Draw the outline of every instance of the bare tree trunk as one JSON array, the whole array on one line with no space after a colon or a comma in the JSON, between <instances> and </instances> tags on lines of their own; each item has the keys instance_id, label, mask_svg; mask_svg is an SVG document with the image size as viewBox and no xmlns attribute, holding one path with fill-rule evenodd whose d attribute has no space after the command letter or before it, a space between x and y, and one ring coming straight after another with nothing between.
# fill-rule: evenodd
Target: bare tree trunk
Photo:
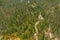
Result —
<instances>
[{"instance_id":1,"label":"bare tree trunk","mask_svg":"<svg viewBox=\"0 0 60 40\"><path fill-rule=\"evenodd\" d=\"M34 38L37 40L38 40L38 30L37 26L39 23L39 22L38 20L35 24L35 31L36 31L34 35Z\"/></svg>"},{"instance_id":2,"label":"bare tree trunk","mask_svg":"<svg viewBox=\"0 0 60 40\"><path fill-rule=\"evenodd\" d=\"M39 23L39 22L38 20L35 24L35 29L36 33L34 34L34 38L37 40L38 40L38 30L37 26Z\"/></svg>"},{"instance_id":3,"label":"bare tree trunk","mask_svg":"<svg viewBox=\"0 0 60 40\"><path fill-rule=\"evenodd\" d=\"M40 22L41 21L44 19L41 14L38 16L38 21L36 22L34 28L35 26L35 31L34 36L35 40L38 40L38 30L37 26Z\"/></svg>"}]
</instances>

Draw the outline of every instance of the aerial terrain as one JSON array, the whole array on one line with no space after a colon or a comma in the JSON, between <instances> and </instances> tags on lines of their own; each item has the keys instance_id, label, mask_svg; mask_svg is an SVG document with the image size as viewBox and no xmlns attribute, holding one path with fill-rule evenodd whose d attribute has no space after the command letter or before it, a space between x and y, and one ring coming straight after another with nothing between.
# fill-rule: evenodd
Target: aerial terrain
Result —
<instances>
[{"instance_id":1,"label":"aerial terrain","mask_svg":"<svg viewBox=\"0 0 60 40\"><path fill-rule=\"evenodd\" d=\"M60 40L60 0L0 0L0 40Z\"/></svg>"}]
</instances>

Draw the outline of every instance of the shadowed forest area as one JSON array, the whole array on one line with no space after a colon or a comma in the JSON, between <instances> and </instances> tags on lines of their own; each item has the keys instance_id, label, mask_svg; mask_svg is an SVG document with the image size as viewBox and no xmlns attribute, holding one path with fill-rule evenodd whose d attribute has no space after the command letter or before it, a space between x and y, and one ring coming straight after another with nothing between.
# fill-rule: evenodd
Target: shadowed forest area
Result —
<instances>
[{"instance_id":1,"label":"shadowed forest area","mask_svg":"<svg viewBox=\"0 0 60 40\"><path fill-rule=\"evenodd\" d=\"M34 34L36 31L34 25L35 27L35 24L37 21L40 22L37 26L38 32L38 40L60 40L60 0L0 0L0 40L35 40L34 35ZM38 20L38 18L39 14L40 15L44 18L42 22L39 18Z\"/></svg>"}]
</instances>

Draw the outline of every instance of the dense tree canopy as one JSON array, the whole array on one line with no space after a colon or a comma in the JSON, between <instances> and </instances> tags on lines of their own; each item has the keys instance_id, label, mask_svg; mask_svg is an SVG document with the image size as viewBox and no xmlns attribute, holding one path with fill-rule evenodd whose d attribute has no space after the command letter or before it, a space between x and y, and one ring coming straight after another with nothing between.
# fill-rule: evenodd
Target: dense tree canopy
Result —
<instances>
[{"instance_id":1,"label":"dense tree canopy","mask_svg":"<svg viewBox=\"0 0 60 40\"><path fill-rule=\"evenodd\" d=\"M21 37L22 40L34 40L34 39L30 39L33 38L33 35L35 31L35 29L34 29L34 25L36 21L38 20L38 16L40 14L41 11L41 14L44 17L44 21L42 22L38 25L39 35L40 38L39 39L43 40L44 37L43 37L43 34L42 31L43 31L43 29L46 29L47 30L48 27L49 27L49 25L51 26L52 30L53 33L56 34L60 36L60 31L59 30L60 29L60 25L59 24L60 24L60 3L59 2L60 2L60 0L0 0L0 33L1 33L5 35L5 34L11 34L17 32L19 36ZM42 34L42 35L41 35Z\"/></svg>"}]
</instances>

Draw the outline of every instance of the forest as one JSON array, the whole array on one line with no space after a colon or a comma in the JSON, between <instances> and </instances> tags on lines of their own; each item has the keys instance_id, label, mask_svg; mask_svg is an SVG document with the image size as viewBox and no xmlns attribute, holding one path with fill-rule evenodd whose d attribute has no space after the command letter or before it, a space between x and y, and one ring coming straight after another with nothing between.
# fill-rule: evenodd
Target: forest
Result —
<instances>
[{"instance_id":1,"label":"forest","mask_svg":"<svg viewBox=\"0 0 60 40\"><path fill-rule=\"evenodd\" d=\"M60 0L0 0L0 40L60 40ZM34 35L36 32L37 34L34 36ZM37 32L36 30L37 28ZM35 37L37 38L34 38Z\"/></svg>"}]
</instances>

